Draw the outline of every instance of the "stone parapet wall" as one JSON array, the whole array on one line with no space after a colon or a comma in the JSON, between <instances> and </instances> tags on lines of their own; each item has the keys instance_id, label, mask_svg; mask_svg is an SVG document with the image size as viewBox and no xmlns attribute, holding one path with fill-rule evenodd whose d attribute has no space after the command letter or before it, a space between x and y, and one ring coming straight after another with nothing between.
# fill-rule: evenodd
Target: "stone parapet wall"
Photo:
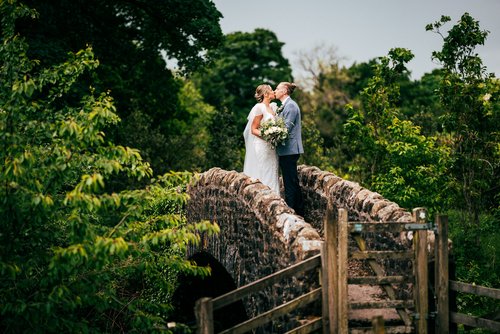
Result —
<instances>
[{"instance_id":1,"label":"stone parapet wall","mask_svg":"<svg viewBox=\"0 0 500 334\"><path fill-rule=\"evenodd\" d=\"M238 288L289 266L308 257L319 253L321 246L321 238L318 232L301 217L295 215L280 196L258 181L238 172L213 168L199 175L197 181L192 183L187 191L190 196L187 208L188 221L209 220L218 224L221 231L216 237L205 238L199 247L190 250L190 255L203 250L208 252L222 264L233 278ZM256 299L247 302L246 308L249 314L255 315L272 307L275 302L289 299L299 287L297 282L283 285L271 293L263 293Z\"/></svg>"},{"instance_id":2,"label":"stone parapet wall","mask_svg":"<svg viewBox=\"0 0 500 334\"><path fill-rule=\"evenodd\" d=\"M387 221L410 222L412 217L411 213L402 208L397 204L386 199L379 194L362 187L358 183L345 180L330 172L321 171L318 167L301 165L298 169L299 180L305 200L305 220L310 223L322 234L323 232L323 221L326 211L328 200L332 203L336 212L340 207L348 210L349 220L356 220L374 222Z\"/></svg>"}]
</instances>

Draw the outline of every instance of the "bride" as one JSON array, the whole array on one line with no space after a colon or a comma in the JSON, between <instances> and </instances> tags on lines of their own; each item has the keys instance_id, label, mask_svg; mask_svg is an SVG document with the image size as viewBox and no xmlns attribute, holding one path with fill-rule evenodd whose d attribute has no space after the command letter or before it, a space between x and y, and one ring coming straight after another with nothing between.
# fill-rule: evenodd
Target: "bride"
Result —
<instances>
[{"instance_id":1,"label":"bride","mask_svg":"<svg viewBox=\"0 0 500 334\"><path fill-rule=\"evenodd\" d=\"M249 176L260 180L263 184L268 186L278 194L280 194L279 179L279 172L278 157L276 151L265 141L261 137L259 128L261 122L276 117L277 104L269 102L275 98L273 89L269 85L263 84L256 87L255 97L258 103L252 108L247 118L248 120L246 127L243 133L246 149L243 173Z\"/></svg>"}]
</instances>

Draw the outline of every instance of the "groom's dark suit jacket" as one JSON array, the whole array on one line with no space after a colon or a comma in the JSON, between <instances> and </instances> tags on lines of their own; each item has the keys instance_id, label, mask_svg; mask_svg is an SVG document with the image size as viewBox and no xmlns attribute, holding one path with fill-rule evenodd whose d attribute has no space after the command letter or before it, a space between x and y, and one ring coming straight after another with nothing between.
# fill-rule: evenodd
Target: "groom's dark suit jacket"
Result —
<instances>
[{"instance_id":1,"label":"groom's dark suit jacket","mask_svg":"<svg viewBox=\"0 0 500 334\"><path fill-rule=\"evenodd\" d=\"M285 102L284 107L282 111L279 116L284 118L287 127L289 132L289 138L284 145L277 145L277 152L279 156L289 155L300 154L304 153L302 141L301 130L301 118L300 109L298 105L295 101L289 98Z\"/></svg>"}]
</instances>

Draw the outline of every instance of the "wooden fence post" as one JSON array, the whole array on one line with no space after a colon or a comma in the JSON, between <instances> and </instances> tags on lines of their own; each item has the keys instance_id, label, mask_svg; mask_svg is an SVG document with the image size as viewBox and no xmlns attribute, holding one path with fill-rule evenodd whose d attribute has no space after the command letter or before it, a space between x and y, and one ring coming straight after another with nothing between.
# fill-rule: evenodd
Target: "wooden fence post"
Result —
<instances>
[{"instance_id":1,"label":"wooden fence post","mask_svg":"<svg viewBox=\"0 0 500 334\"><path fill-rule=\"evenodd\" d=\"M436 333L448 334L450 330L449 309L449 270L448 237L448 217L438 215L435 220L437 228L437 235L435 241L436 256L435 283L437 300Z\"/></svg>"},{"instance_id":2,"label":"wooden fence post","mask_svg":"<svg viewBox=\"0 0 500 334\"><path fill-rule=\"evenodd\" d=\"M373 334L385 334L384 320L383 316L379 315L380 316L374 316L372 319Z\"/></svg>"},{"instance_id":3,"label":"wooden fence post","mask_svg":"<svg viewBox=\"0 0 500 334\"><path fill-rule=\"evenodd\" d=\"M212 298L204 297L197 300L195 306L195 313L197 328L197 334L214 334L213 317L213 309Z\"/></svg>"},{"instance_id":4,"label":"wooden fence post","mask_svg":"<svg viewBox=\"0 0 500 334\"><path fill-rule=\"evenodd\" d=\"M348 333L348 276L348 214L346 209L339 209L338 212L338 272L339 270L338 279L338 296L339 302L338 306L339 312L339 333Z\"/></svg>"},{"instance_id":5,"label":"wooden fence post","mask_svg":"<svg viewBox=\"0 0 500 334\"><path fill-rule=\"evenodd\" d=\"M414 237L413 242L415 254L415 269L414 267L415 277L414 296L417 316L416 328L418 334L426 334L428 330L427 325L428 311L429 313L428 302L428 266L427 243L427 235L428 231L425 229L417 229L414 233ZM413 211L413 219L416 224L426 224L427 213L424 208L415 208Z\"/></svg>"},{"instance_id":6,"label":"wooden fence post","mask_svg":"<svg viewBox=\"0 0 500 334\"><path fill-rule=\"evenodd\" d=\"M321 250L321 274L322 296L322 326L323 334L327 334L331 332L330 323L330 312L333 312L332 305L330 305L332 302L332 297L329 296L330 285L334 282L331 282L332 276L328 263L330 260L328 257L327 243L323 242Z\"/></svg>"},{"instance_id":7,"label":"wooden fence post","mask_svg":"<svg viewBox=\"0 0 500 334\"><path fill-rule=\"evenodd\" d=\"M338 306L337 279L338 275L337 274L338 263L337 254L337 233L336 229L337 223L334 216L333 205L329 200L324 221L324 230L325 240L323 246L323 252L325 256L322 257L322 266L324 270L323 275L323 294L324 298L323 305L323 312L327 312L323 314L323 329L324 333L338 334L338 311L337 304Z\"/></svg>"}]
</instances>

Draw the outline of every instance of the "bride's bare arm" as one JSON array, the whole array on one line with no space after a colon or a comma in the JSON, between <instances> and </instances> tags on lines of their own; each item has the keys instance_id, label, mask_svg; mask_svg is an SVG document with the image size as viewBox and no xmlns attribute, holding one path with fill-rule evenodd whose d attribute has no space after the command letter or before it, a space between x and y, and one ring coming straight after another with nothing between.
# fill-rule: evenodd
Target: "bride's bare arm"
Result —
<instances>
[{"instance_id":1,"label":"bride's bare arm","mask_svg":"<svg viewBox=\"0 0 500 334\"><path fill-rule=\"evenodd\" d=\"M263 117L263 115L258 115L254 117L251 127L251 133L255 135L256 136L260 137L260 129L259 129L261 121Z\"/></svg>"}]
</instances>

